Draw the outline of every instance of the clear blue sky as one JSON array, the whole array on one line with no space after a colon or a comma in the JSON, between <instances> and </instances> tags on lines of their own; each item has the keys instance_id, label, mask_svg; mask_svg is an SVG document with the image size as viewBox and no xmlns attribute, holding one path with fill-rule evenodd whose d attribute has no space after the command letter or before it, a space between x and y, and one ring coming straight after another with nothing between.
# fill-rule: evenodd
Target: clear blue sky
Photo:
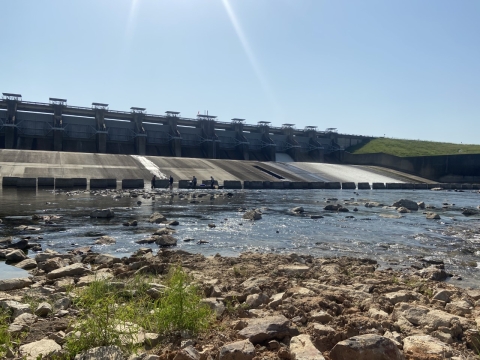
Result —
<instances>
[{"instance_id":1,"label":"clear blue sky","mask_svg":"<svg viewBox=\"0 0 480 360\"><path fill-rule=\"evenodd\" d=\"M22 93L24 100L47 102L49 97L65 97L70 105L89 106L93 101L110 103L110 109L127 110L132 106L146 107L148 113L160 114L167 110L180 111L182 116L192 117L207 110L224 122L236 117L246 118L247 122L270 121L275 125L294 122L297 128L315 124L321 130L332 126L345 133L480 144L480 0L328 0L18 0L0 2L2 49L0 59L0 91Z\"/></svg>"}]
</instances>

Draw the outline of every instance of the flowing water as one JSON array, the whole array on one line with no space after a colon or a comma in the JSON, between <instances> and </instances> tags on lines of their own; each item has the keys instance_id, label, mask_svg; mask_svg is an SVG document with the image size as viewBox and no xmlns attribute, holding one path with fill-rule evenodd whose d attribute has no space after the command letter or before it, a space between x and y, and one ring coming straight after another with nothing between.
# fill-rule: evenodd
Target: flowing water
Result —
<instances>
[{"instance_id":1,"label":"flowing water","mask_svg":"<svg viewBox=\"0 0 480 360\"><path fill-rule=\"evenodd\" d=\"M401 191L341 190L237 191L230 197L217 195L226 194L226 190L204 190L175 192L174 197L162 191L154 201L140 197L132 198L126 191L120 199L114 198L119 192L84 192L56 193L44 190L26 191L3 189L0 193L0 217L3 221L0 231L0 238L12 236L16 239L29 236L31 242L40 243L42 247L64 252L83 246L92 246L92 251L124 256L141 247L159 248L155 245L140 245L135 242L151 235L155 229L164 225L149 224L148 219L153 212L160 212L170 220L178 220L180 225L175 227L179 249L207 255L220 254L232 257L246 251L310 254L316 256L351 256L373 258L386 267L407 268L423 259L444 260L446 271L463 277L462 281L450 280L461 286L478 286L480 270L480 215L467 217L461 214L462 208L476 209L480 202L480 194L472 191L459 192L449 191ZM427 220L422 210L400 216L394 208L365 207L365 203L373 201L388 205L402 198L425 202L436 207L432 210L441 216L441 220ZM0 278L23 276L26 272L0 262ZM51 226L31 219L33 214L54 214L64 217ZM96 208L112 208L116 216L111 219L93 219L88 216ZM262 209L263 218L255 222L242 219L242 209ZM335 213L322 210L327 203L340 203L351 210L347 213ZM118 241L115 245L103 246L93 244L100 235L110 235ZM14 228L20 225L31 225L39 230L24 233ZM289 209L301 205L306 212L302 215L294 215ZM125 227L122 223L136 219L138 227ZM311 219L310 215L322 215L321 219ZM209 241L199 245L199 240ZM210 228L211 222L217 226Z\"/></svg>"}]
</instances>

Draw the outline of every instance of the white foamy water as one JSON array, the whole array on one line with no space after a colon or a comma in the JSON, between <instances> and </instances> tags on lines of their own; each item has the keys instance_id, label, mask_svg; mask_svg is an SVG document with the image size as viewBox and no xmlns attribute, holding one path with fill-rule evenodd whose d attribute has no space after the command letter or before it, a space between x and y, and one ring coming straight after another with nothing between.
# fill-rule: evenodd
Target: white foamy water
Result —
<instances>
[{"instance_id":1,"label":"white foamy water","mask_svg":"<svg viewBox=\"0 0 480 360\"><path fill-rule=\"evenodd\" d=\"M159 179L167 179L167 176L163 173L161 172L159 167L154 163L143 156L137 155L130 155L134 158L141 163L144 167L146 169L153 175L155 175Z\"/></svg>"}]
</instances>

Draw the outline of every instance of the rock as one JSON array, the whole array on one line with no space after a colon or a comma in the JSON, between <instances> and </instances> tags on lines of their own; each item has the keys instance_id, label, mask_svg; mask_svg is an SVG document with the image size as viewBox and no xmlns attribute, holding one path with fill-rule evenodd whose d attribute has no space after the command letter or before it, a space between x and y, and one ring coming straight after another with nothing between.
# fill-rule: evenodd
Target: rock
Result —
<instances>
[{"instance_id":1,"label":"rock","mask_svg":"<svg viewBox=\"0 0 480 360\"><path fill-rule=\"evenodd\" d=\"M158 237L157 237L155 241L155 242L158 246L163 247L175 246L177 245L177 241L173 236L169 235L162 235Z\"/></svg>"},{"instance_id":2,"label":"rock","mask_svg":"<svg viewBox=\"0 0 480 360\"><path fill-rule=\"evenodd\" d=\"M274 309L275 309L280 305L281 305L283 300L285 296L285 292L281 292L283 293L278 293L274 295L270 298L270 302L268 304L269 308Z\"/></svg>"},{"instance_id":3,"label":"rock","mask_svg":"<svg viewBox=\"0 0 480 360\"><path fill-rule=\"evenodd\" d=\"M78 287L83 287L88 285L96 281L106 280L109 279L113 278L113 274L109 272L97 272L96 274L84 276L79 279L76 285Z\"/></svg>"},{"instance_id":4,"label":"rock","mask_svg":"<svg viewBox=\"0 0 480 360\"><path fill-rule=\"evenodd\" d=\"M427 212L426 215L426 219L428 219L439 220L440 218L440 217L437 213L431 212Z\"/></svg>"},{"instance_id":5,"label":"rock","mask_svg":"<svg viewBox=\"0 0 480 360\"><path fill-rule=\"evenodd\" d=\"M317 312L312 312L310 315L311 320L314 321L324 324L325 324L333 320L333 317L329 314L324 311L319 311Z\"/></svg>"},{"instance_id":6,"label":"rock","mask_svg":"<svg viewBox=\"0 0 480 360\"><path fill-rule=\"evenodd\" d=\"M418 202L417 204L419 209L425 209L425 204L422 200L422 202Z\"/></svg>"},{"instance_id":7,"label":"rock","mask_svg":"<svg viewBox=\"0 0 480 360\"><path fill-rule=\"evenodd\" d=\"M210 228L214 228L217 226L215 224L211 223L209 223L208 226Z\"/></svg>"},{"instance_id":8,"label":"rock","mask_svg":"<svg viewBox=\"0 0 480 360\"><path fill-rule=\"evenodd\" d=\"M367 334L352 337L336 344L330 352L330 356L331 360L400 360L404 360L404 357L393 341L385 337L373 334Z\"/></svg>"},{"instance_id":9,"label":"rock","mask_svg":"<svg viewBox=\"0 0 480 360\"><path fill-rule=\"evenodd\" d=\"M66 310L71 307L72 302L69 297L65 297L58 299L54 304L54 309L57 311L62 310Z\"/></svg>"},{"instance_id":10,"label":"rock","mask_svg":"<svg viewBox=\"0 0 480 360\"><path fill-rule=\"evenodd\" d=\"M443 289L434 294L434 295L432 299L437 300L439 300L447 303L450 302L450 299L453 294L453 292L448 290Z\"/></svg>"},{"instance_id":11,"label":"rock","mask_svg":"<svg viewBox=\"0 0 480 360\"><path fill-rule=\"evenodd\" d=\"M98 265L109 265L122 262L121 261L121 259L109 254L99 254L95 259L94 263Z\"/></svg>"},{"instance_id":12,"label":"rock","mask_svg":"<svg viewBox=\"0 0 480 360\"><path fill-rule=\"evenodd\" d=\"M81 263L77 263L71 265L54 270L51 272L47 274L47 278L52 280L53 279L61 278L64 277L81 276L90 273L91 271L82 264Z\"/></svg>"},{"instance_id":13,"label":"rock","mask_svg":"<svg viewBox=\"0 0 480 360\"><path fill-rule=\"evenodd\" d=\"M35 312L36 315L41 317L45 317L53 311L52 307L49 303L45 302L43 302L39 304L36 309Z\"/></svg>"},{"instance_id":14,"label":"rock","mask_svg":"<svg viewBox=\"0 0 480 360\"><path fill-rule=\"evenodd\" d=\"M332 336L336 333L335 329L330 326L322 324L317 323L313 323L312 328L312 330L315 336Z\"/></svg>"},{"instance_id":15,"label":"rock","mask_svg":"<svg viewBox=\"0 0 480 360\"><path fill-rule=\"evenodd\" d=\"M397 208L397 211L400 213L408 213L412 212L408 209L404 207L401 207Z\"/></svg>"},{"instance_id":16,"label":"rock","mask_svg":"<svg viewBox=\"0 0 480 360\"><path fill-rule=\"evenodd\" d=\"M210 307L211 310L215 313L217 318L220 318L225 310L225 306L222 301L221 301L216 298L206 298L201 300L202 303L205 304Z\"/></svg>"},{"instance_id":17,"label":"rock","mask_svg":"<svg viewBox=\"0 0 480 360\"><path fill-rule=\"evenodd\" d=\"M201 358L200 353L192 346L187 346L179 351L173 360L200 360Z\"/></svg>"},{"instance_id":18,"label":"rock","mask_svg":"<svg viewBox=\"0 0 480 360\"><path fill-rule=\"evenodd\" d=\"M243 340L227 344L221 347L219 351L219 360L250 360L254 358L255 354L255 348L252 343L248 340Z\"/></svg>"},{"instance_id":19,"label":"rock","mask_svg":"<svg viewBox=\"0 0 480 360\"><path fill-rule=\"evenodd\" d=\"M24 288L33 284L32 280L28 278L15 278L13 279L4 279L0 280L0 291L5 291Z\"/></svg>"},{"instance_id":20,"label":"rock","mask_svg":"<svg viewBox=\"0 0 480 360\"><path fill-rule=\"evenodd\" d=\"M269 297L266 295L262 293L258 294L256 294L248 295L246 300L245 302L249 307L250 308L256 308L260 306L261 305L265 304L269 301Z\"/></svg>"},{"instance_id":21,"label":"rock","mask_svg":"<svg viewBox=\"0 0 480 360\"><path fill-rule=\"evenodd\" d=\"M290 321L284 315L279 315L275 316L269 316L262 318L249 320L248 325L237 334L244 339L249 339L254 345L268 340L277 339L281 340L286 336L292 335L289 326Z\"/></svg>"},{"instance_id":22,"label":"rock","mask_svg":"<svg viewBox=\"0 0 480 360\"><path fill-rule=\"evenodd\" d=\"M400 199L400 200L392 204L393 207L398 208L403 207L409 210L413 211L417 211L419 207L417 203L417 202L406 199Z\"/></svg>"},{"instance_id":23,"label":"rock","mask_svg":"<svg viewBox=\"0 0 480 360\"><path fill-rule=\"evenodd\" d=\"M15 324L26 325L28 326L34 324L37 320L37 316L29 312L25 312L15 317L13 323Z\"/></svg>"},{"instance_id":24,"label":"rock","mask_svg":"<svg viewBox=\"0 0 480 360\"><path fill-rule=\"evenodd\" d=\"M14 250L6 254L6 261L15 263L20 262L28 258L22 250Z\"/></svg>"},{"instance_id":25,"label":"rock","mask_svg":"<svg viewBox=\"0 0 480 360\"><path fill-rule=\"evenodd\" d=\"M302 213L304 212L304 208L300 206L298 207L293 208L292 207L291 212L296 213Z\"/></svg>"},{"instance_id":26,"label":"rock","mask_svg":"<svg viewBox=\"0 0 480 360\"><path fill-rule=\"evenodd\" d=\"M93 218L113 218L115 214L114 213L111 209L97 209L90 213L90 217Z\"/></svg>"},{"instance_id":27,"label":"rock","mask_svg":"<svg viewBox=\"0 0 480 360\"><path fill-rule=\"evenodd\" d=\"M107 236L106 235L101 237L95 241L95 244L100 245L107 245L116 244L116 240L113 237Z\"/></svg>"},{"instance_id":28,"label":"rock","mask_svg":"<svg viewBox=\"0 0 480 360\"><path fill-rule=\"evenodd\" d=\"M321 215L311 215L310 218L313 219L320 219L325 218Z\"/></svg>"},{"instance_id":29,"label":"rock","mask_svg":"<svg viewBox=\"0 0 480 360\"><path fill-rule=\"evenodd\" d=\"M471 216L480 214L478 213L480 212L474 209L465 209L462 211L462 215L467 216Z\"/></svg>"},{"instance_id":30,"label":"rock","mask_svg":"<svg viewBox=\"0 0 480 360\"><path fill-rule=\"evenodd\" d=\"M439 340L432 337L428 335L416 335L414 336L405 337L403 346L404 350L404 353L414 359L443 359L452 356L451 348L443 343Z\"/></svg>"},{"instance_id":31,"label":"rock","mask_svg":"<svg viewBox=\"0 0 480 360\"><path fill-rule=\"evenodd\" d=\"M262 216L260 212L256 210L248 210L250 211L246 211L243 216L243 219L252 220L254 220L253 221L262 219Z\"/></svg>"},{"instance_id":32,"label":"rock","mask_svg":"<svg viewBox=\"0 0 480 360\"><path fill-rule=\"evenodd\" d=\"M43 270L48 273L52 271L63 267L67 265L67 263L59 257L55 257L49 259L42 263L39 263L37 259L38 269ZM39 255L37 255L36 260L38 256Z\"/></svg>"},{"instance_id":33,"label":"rock","mask_svg":"<svg viewBox=\"0 0 480 360\"><path fill-rule=\"evenodd\" d=\"M156 212L150 216L149 221L151 223L157 223L157 224L161 223L168 220L167 219L164 215L163 215L157 212Z\"/></svg>"},{"instance_id":34,"label":"rock","mask_svg":"<svg viewBox=\"0 0 480 360\"><path fill-rule=\"evenodd\" d=\"M439 269L434 266L431 266L426 268L419 271L421 277L431 280L438 281L442 281L446 279L447 279L447 274L443 269Z\"/></svg>"},{"instance_id":35,"label":"rock","mask_svg":"<svg viewBox=\"0 0 480 360\"><path fill-rule=\"evenodd\" d=\"M48 260L48 259L52 259L56 257L60 257L62 255L54 250L48 249L45 250L45 251L39 254L35 255L35 260L37 260L37 263L42 263Z\"/></svg>"},{"instance_id":36,"label":"rock","mask_svg":"<svg viewBox=\"0 0 480 360\"><path fill-rule=\"evenodd\" d=\"M19 351L20 355L27 360L35 360L44 358L48 358L60 352L62 347L54 341L49 339L45 339L38 341L20 346Z\"/></svg>"},{"instance_id":37,"label":"rock","mask_svg":"<svg viewBox=\"0 0 480 360\"><path fill-rule=\"evenodd\" d=\"M16 264L15 263L15 267L27 270L33 269L37 267L37 263L34 259L28 258L24 260Z\"/></svg>"},{"instance_id":38,"label":"rock","mask_svg":"<svg viewBox=\"0 0 480 360\"><path fill-rule=\"evenodd\" d=\"M456 301L449 303L445 306L445 310L450 313L456 315L460 316L464 316L472 313L473 306L466 301L464 300L458 300L460 301Z\"/></svg>"},{"instance_id":39,"label":"rock","mask_svg":"<svg viewBox=\"0 0 480 360\"><path fill-rule=\"evenodd\" d=\"M283 271L287 273L288 274L296 276L299 275L306 273L310 268L308 266L304 265L280 265L278 268L279 271Z\"/></svg>"},{"instance_id":40,"label":"rock","mask_svg":"<svg viewBox=\"0 0 480 360\"><path fill-rule=\"evenodd\" d=\"M385 298L388 300L394 305L398 303L411 301L414 300L419 300L419 297L417 293L409 292L411 291L400 290L400 291L384 294Z\"/></svg>"},{"instance_id":41,"label":"rock","mask_svg":"<svg viewBox=\"0 0 480 360\"><path fill-rule=\"evenodd\" d=\"M340 204L329 204L324 207L324 210L331 211L339 211L344 207Z\"/></svg>"},{"instance_id":42,"label":"rock","mask_svg":"<svg viewBox=\"0 0 480 360\"><path fill-rule=\"evenodd\" d=\"M376 320L380 320L379 321L388 319L389 314L384 311L378 309L372 308L370 308L368 312L369 317Z\"/></svg>"},{"instance_id":43,"label":"rock","mask_svg":"<svg viewBox=\"0 0 480 360\"><path fill-rule=\"evenodd\" d=\"M90 349L76 356L74 360L96 360L100 359L105 360L123 360L124 358L122 352L120 348L116 346L104 346L102 347L98 347Z\"/></svg>"},{"instance_id":44,"label":"rock","mask_svg":"<svg viewBox=\"0 0 480 360\"><path fill-rule=\"evenodd\" d=\"M290 355L292 360L312 360L314 359L323 360L325 359L321 353L313 344L311 340L309 335L304 334L293 337L290 342Z\"/></svg>"}]
</instances>

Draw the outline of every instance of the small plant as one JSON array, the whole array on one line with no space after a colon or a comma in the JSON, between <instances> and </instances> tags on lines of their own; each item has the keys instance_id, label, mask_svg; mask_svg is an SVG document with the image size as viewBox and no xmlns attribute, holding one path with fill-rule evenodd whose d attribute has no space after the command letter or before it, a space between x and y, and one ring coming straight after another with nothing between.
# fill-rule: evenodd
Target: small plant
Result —
<instances>
[{"instance_id":1,"label":"small plant","mask_svg":"<svg viewBox=\"0 0 480 360\"><path fill-rule=\"evenodd\" d=\"M9 314L2 309L0 307L0 358L5 358L6 355L8 351L8 349L12 347L12 338L10 333L8 330L9 322L9 318L10 318Z\"/></svg>"},{"instance_id":2,"label":"small plant","mask_svg":"<svg viewBox=\"0 0 480 360\"><path fill-rule=\"evenodd\" d=\"M164 294L155 304L155 314L157 322L157 327L160 332L166 332L182 330L187 330L193 333L197 333L208 328L211 324L213 320L213 314L208 305L202 303L199 289L195 286L191 284L191 279L180 266L170 268L169 276L166 283L167 288Z\"/></svg>"}]
</instances>

